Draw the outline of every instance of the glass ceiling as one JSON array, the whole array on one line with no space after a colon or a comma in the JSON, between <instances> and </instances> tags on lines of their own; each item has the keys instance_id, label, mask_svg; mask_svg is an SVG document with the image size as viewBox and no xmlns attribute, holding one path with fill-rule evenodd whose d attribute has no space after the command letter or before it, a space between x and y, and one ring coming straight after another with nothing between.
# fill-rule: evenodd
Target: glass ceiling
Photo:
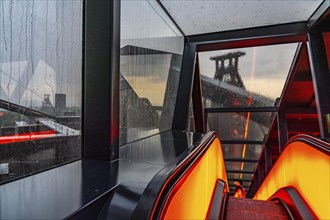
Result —
<instances>
[{"instance_id":1,"label":"glass ceiling","mask_svg":"<svg viewBox=\"0 0 330 220\"><path fill-rule=\"evenodd\" d=\"M307 21L322 2L322 0L308 0L290 1L284 0L252 1L244 0L246 1L214 0L161 0L162 4L185 34L186 35L191 35L208 33L255 27L261 26L272 25L295 22Z\"/></svg>"}]
</instances>

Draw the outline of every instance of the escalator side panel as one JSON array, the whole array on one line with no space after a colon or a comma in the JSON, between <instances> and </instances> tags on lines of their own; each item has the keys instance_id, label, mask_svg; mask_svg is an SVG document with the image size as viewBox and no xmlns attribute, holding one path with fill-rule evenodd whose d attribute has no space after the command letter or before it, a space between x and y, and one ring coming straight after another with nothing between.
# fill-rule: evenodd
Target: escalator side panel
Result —
<instances>
[{"instance_id":1,"label":"escalator side panel","mask_svg":"<svg viewBox=\"0 0 330 220\"><path fill-rule=\"evenodd\" d=\"M302 142L293 142L287 146L264 181L254 197L256 199L266 200L272 196L278 189L291 186L297 190L299 194L303 197L307 204L319 219L330 219L330 211L329 207L330 201L330 190L328 186L330 185L330 156Z\"/></svg>"},{"instance_id":2,"label":"escalator side panel","mask_svg":"<svg viewBox=\"0 0 330 220\"><path fill-rule=\"evenodd\" d=\"M174 186L167 200L160 219L205 219L208 211L216 181L219 179L227 180L220 142L216 138L202 157L198 159L185 175ZM226 183L227 187L228 183Z\"/></svg>"}]
</instances>

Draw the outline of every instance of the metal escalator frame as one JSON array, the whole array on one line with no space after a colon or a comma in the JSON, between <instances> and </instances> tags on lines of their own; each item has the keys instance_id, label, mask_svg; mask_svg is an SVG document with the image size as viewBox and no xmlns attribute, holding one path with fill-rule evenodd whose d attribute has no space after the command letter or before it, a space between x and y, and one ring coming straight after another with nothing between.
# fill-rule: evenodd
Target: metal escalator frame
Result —
<instances>
[{"instance_id":1,"label":"metal escalator frame","mask_svg":"<svg viewBox=\"0 0 330 220\"><path fill-rule=\"evenodd\" d=\"M273 201L278 202L284 210L285 211L287 215L290 220L295 220L295 219L292 214L290 208L288 206L282 199L278 198L275 198L270 201Z\"/></svg>"},{"instance_id":2,"label":"metal escalator frame","mask_svg":"<svg viewBox=\"0 0 330 220\"><path fill-rule=\"evenodd\" d=\"M310 208L308 206L302 197L297 191L295 188L291 187L284 187L275 192L274 195L269 198L269 201L279 201L282 206L288 214L289 218L294 219L317 219L317 218Z\"/></svg>"},{"instance_id":3,"label":"metal escalator frame","mask_svg":"<svg viewBox=\"0 0 330 220\"><path fill-rule=\"evenodd\" d=\"M289 139L283 147L283 149L281 153L278 157L274 162L262 181L259 181L259 185L256 188L252 189L251 190L251 186L253 186L255 179L257 175L254 175L253 179L251 180L251 184L249 190L249 194L252 198L262 184L263 182L266 178L268 174L275 165L278 159L282 154L288 145L295 142L302 142L328 155L330 155L330 143L324 141L306 134L299 134ZM260 165L256 168L256 170L258 169ZM259 155L262 156L262 155L263 154Z\"/></svg>"},{"instance_id":4,"label":"metal escalator frame","mask_svg":"<svg viewBox=\"0 0 330 220\"><path fill-rule=\"evenodd\" d=\"M145 190L135 210L134 211L132 219L161 219L162 210L171 191L178 181L188 172L195 162L203 156L216 138L216 132L208 132L196 145L191 152L187 152L179 156L176 161L173 162L163 169L154 177Z\"/></svg>"},{"instance_id":5,"label":"metal escalator frame","mask_svg":"<svg viewBox=\"0 0 330 220\"><path fill-rule=\"evenodd\" d=\"M267 178L267 177L271 172L285 151L288 146L294 143L298 142L303 143L328 156L330 156L330 143L324 141L306 134L299 134L289 139L286 143L283 148L283 150L276 160L273 165L269 171L265 176L265 177L260 183L256 190L255 188L252 197L256 194L264 182ZM278 189L273 195L269 197L269 200L277 198L279 198L276 194L279 190L284 190L288 191L287 193L295 203L299 204L299 208L297 204L297 210L299 210L300 218L305 219L316 219L317 217L316 215L306 202L304 199L294 187L290 186L291 187L287 187L283 187ZM251 183L253 183L254 179L252 179ZM290 191L292 195L290 195L289 191Z\"/></svg>"}]
</instances>

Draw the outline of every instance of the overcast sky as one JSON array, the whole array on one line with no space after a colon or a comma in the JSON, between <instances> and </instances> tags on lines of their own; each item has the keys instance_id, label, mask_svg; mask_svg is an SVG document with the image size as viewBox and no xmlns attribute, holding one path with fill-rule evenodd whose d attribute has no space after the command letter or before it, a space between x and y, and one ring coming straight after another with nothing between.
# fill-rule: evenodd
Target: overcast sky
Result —
<instances>
[{"instance_id":1,"label":"overcast sky","mask_svg":"<svg viewBox=\"0 0 330 220\"><path fill-rule=\"evenodd\" d=\"M225 54L230 52L241 51L245 52L247 54L239 58L239 72L244 84L248 90L268 97L274 99L280 96L292 62L297 47L297 43L292 43L290 44L274 45L268 46L244 48L227 50L205 52L199 53L200 67L201 74L213 78L215 71L215 61L208 59L211 57ZM253 71L252 67L254 62L253 59L253 53L255 53L255 66Z\"/></svg>"}]
</instances>

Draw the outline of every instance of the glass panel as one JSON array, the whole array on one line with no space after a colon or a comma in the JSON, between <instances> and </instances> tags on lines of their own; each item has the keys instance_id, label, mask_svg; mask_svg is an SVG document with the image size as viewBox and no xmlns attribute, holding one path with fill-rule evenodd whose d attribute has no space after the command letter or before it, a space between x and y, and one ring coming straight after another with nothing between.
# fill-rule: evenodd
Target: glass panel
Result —
<instances>
[{"instance_id":1,"label":"glass panel","mask_svg":"<svg viewBox=\"0 0 330 220\"><path fill-rule=\"evenodd\" d=\"M241 178L241 174L237 173L228 173L227 176L228 179L239 179ZM250 174L243 174L242 177L242 179L251 181L252 180L252 176L254 175Z\"/></svg>"},{"instance_id":2,"label":"glass panel","mask_svg":"<svg viewBox=\"0 0 330 220\"><path fill-rule=\"evenodd\" d=\"M224 107L271 107L275 105L276 98L280 97L282 91L297 47L297 43L288 44L265 46L205 52L199 53L199 60L204 102L205 108Z\"/></svg>"},{"instance_id":3,"label":"glass panel","mask_svg":"<svg viewBox=\"0 0 330 220\"><path fill-rule=\"evenodd\" d=\"M226 170L242 170L249 171L254 172L255 166L256 168L257 163L243 163L243 166L242 166L242 162L225 162ZM244 168L242 169L240 168L243 167Z\"/></svg>"},{"instance_id":4,"label":"glass panel","mask_svg":"<svg viewBox=\"0 0 330 220\"><path fill-rule=\"evenodd\" d=\"M253 175L251 174L243 174L242 177L244 180L250 180L251 182Z\"/></svg>"},{"instance_id":5,"label":"glass panel","mask_svg":"<svg viewBox=\"0 0 330 220\"><path fill-rule=\"evenodd\" d=\"M228 173L227 176L228 179L242 179L244 185L247 184L245 185L249 185L252 179L252 175L250 174L244 174L242 175L238 173ZM234 182L233 180L232 182Z\"/></svg>"},{"instance_id":6,"label":"glass panel","mask_svg":"<svg viewBox=\"0 0 330 220\"><path fill-rule=\"evenodd\" d=\"M241 140L258 141L263 141L264 137L268 132L271 121L270 117L272 113L270 112L235 112L231 113L208 113L207 122L211 131L217 131L220 138L220 140L236 140L243 141Z\"/></svg>"},{"instance_id":7,"label":"glass panel","mask_svg":"<svg viewBox=\"0 0 330 220\"><path fill-rule=\"evenodd\" d=\"M240 144L222 144L222 145L223 152L225 159L230 158L235 158L254 159L258 159L260 154L262 150L262 145L258 145Z\"/></svg>"},{"instance_id":8,"label":"glass panel","mask_svg":"<svg viewBox=\"0 0 330 220\"><path fill-rule=\"evenodd\" d=\"M152 135L171 128L180 73L184 42L184 38L169 19L156 1L143 0L139 1L131 0L124 0L121 6L121 46L120 69L121 76L120 83L120 145Z\"/></svg>"},{"instance_id":9,"label":"glass panel","mask_svg":"<svg viewBox=\"0 0 330 220\"><path fill-rule=\"evenodd\" d=\"M325 45L327 57L329 72L330 70L330 32L324 32L323 35Z\"/></svg>"},{"instance_id":10,"label":"glass panel","mask_svg":"<svg viewBox=\"0 0 330 220\"><path fill-rule=\"evenodd\" d=\"M240 178L240 174L238 173L228 173L227 176L228 179L236 179Z\"/></svg>"},{"instance_id":11,"label":"glass panel","mask_svg":"<svg viewBox=\"0 0 330 220\"><path fill-rule=\"evenodd\" d=\"M81 158L80 144L82 85L82 0L72 1L41 1L31 0L27 1L14 0L0 2L0 105L3 109L0 109L0 183L46 169Z\"/></svg>"},{"instance_id":12,"label":"glass panel","mask_svg":"<svg viewBox=\"0 0 330 220\"><path fill-rule=\"evenodd\" d=\"M292 0L252 1L210 0L205 1L187 0L183 1L161 0L162 3L167 10L181 28L186 35L190 35L238 29L253 27L303 21L307 21L323 0L304 0L296 1Z\"/></svg>"},{"instance_id":13,"label":"glass panel","mask_svg":"<svg viewBox=\"0 0 330 220\"><path fill-rule=\"evenodd\" d=\"M245 188L246 192L248 192L249 188L251 182L249 182L243 181L243 185ZM234 183L234 181L228 183L230 186L230 190L232 194L235 188Z\"/></svg>"}]
</instances>

